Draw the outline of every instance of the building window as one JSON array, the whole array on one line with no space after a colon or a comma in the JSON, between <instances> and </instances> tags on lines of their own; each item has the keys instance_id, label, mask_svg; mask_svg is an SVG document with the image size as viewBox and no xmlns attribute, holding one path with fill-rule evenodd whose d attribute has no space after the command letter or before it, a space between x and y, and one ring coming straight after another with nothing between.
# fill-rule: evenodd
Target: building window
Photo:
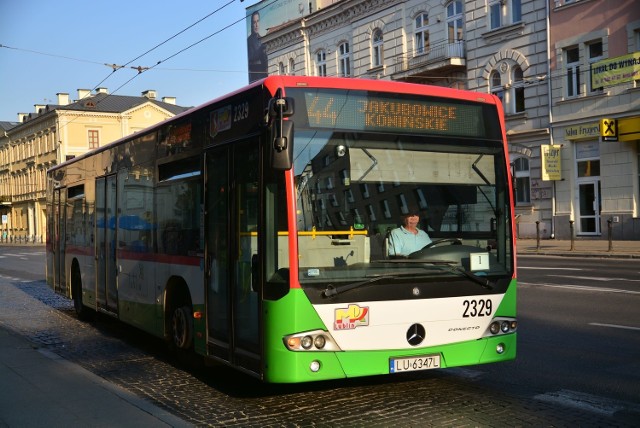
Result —
<instances>
[{"instance_id":1,"label":"building window","mask_svg":"<svg viewBox=\"0 0 640 428\"><path fill-rule=\"evenodd\" d=\"M521 0L491 0L489 3L489 26L492 31L506 25L514 24L522 21L522 15Z\"/></svg>"},{"instance_id":2,"label":"building window","mask_svg":"<svg viewBox=\"0 0 640 428\"><path fill-rule=\"evenodd\" d=\"M493 71L490 76L490 88L491 94L496 95L504 105L504 89L501 82L501 77L499 71Z\"/></svg>"},{"instance_id":3,"label":"building window","mask_svg":"<svg viewBox=\"0 0 640 428\"><path fill-rule=\"evenodd\" d=\"M450 43L453 42L463 40L463 20L462 1L453 1L447 5L447 23L448 39Z\"/></svg>"},{"instance_id":4,"label":"building window","mask_svg":"<svg viewBox=\"0 0 640 428\"><path fill-rule=\"evenodd\" d=\"M350 64L350 50L348 41L339 45L339 72L341 77L348 77L351 75Z\"/></svg>"},{"instance_id":5,"label":"building window","mask_svg":"<svg viewBox=\"0 0 640 428\"><path fill-rule=\"evenodd\" d=\"M511 0L511 13L512 23L522 22L522 15L521 0Z\"/></svg>"},{"instance_id":6,"label":"building window","mask_svg":"<svg viewBox=\"0 0 640 428\"><path fill-rule=\"evenodd\" d=\"M530 195L530 175L529 162L527 158L522 157L516 159L513 164L514 166L513 170L515 198L516 205L528 204L531 202Z\"/></svg>"},{"instance_id":7,"label":"building window","mask_svg":"<svg viewBox=\"0 0 640 428\"><path fill-rule=\"evenodd\" d=\"M293 58L290 58L289 61L289 73L290 75L294 75L295 73L295 62Z\"/></svg>"},{"instance_id":8,"label":"building window","mask_svg":"<svg viewBox=\"0 0 640 428\"><path fill-rule=\"evenodd\" d=\"M513 70L512 88L513 98L513 103L514 113L519 113L525 111L525 97L524 90L525 92L524 84L523 71L519 66L515 66Z\"/></svg>"},{"instance_id":9,"label":"building window","mask_svg":"<svg viewBox=\"0 0 640 428\"><path fill-rule=\"evenodd\" d=\"M429 33L427 28L428 24L428 13L420 13L415 19L415 54L420 55L428 52L429 48Z\"/></svg>"},{"instance_id":10,"label":"building window","mask_svg":"<svg viewBox=\"0 0 640 428\"><path fill-rule=\"evenodd\" d=\"M99 131L97 130L88 130L88 143L89 149L94 149L99 147Z\"/></svg>"},{"instance_id":11,"label":"building window","mask_svg":"<svg viewBox=\"0 0 640 428\"><path fill-rule=\"evenodd\" d=\"M326 53L324 50L320 50L317 52L316 59L316 66L317 76L324 77L328 76L327 75L326 58Z\"/></svg>"},{"instance_id":12,"label":"building window","mask_svg":"<svg viewBox=\"0 0 640 428\"><path fill-rule=\"evenodd\" d=\"M287 73L286 67L284 63L283 62L279 62L278 69L279 67L279 74L282 75L286 75Z\"/></svg>"},{"instance_id":13,"label":"building window","mask_svg":"<svg viewBox=\"0 0 640 428\"><path fill-rule=\"evenodd\" d=\"M499 28L502 26L502 7L503 3L502 0L494 0L489 3L489 8L490 28L491 30Z\"/></svg>"},{"instance_id":14,"label":"building window","mask_svg":"<svg viewBox=\"0 0 640 428\"><path fill-rule=\"evenodd\" d=\"M565 50L566 68L567 72L566 76L567 94L568 97L574 97L580 95L580 74L579 51L579 47L573 47Z\"/></svg>"},{"instance_id":15,"label":"building window","mask_svg":"<svg viewBox=\"0 0 640 428\"><path fill-rule=\"evenodd\" d=\"M372 39L372 67L381 67L383 64L383 35L381 30L377 29L373 32Z\"/></svg>"},{"instance_id":16,"label":"building window","mask_svg":"<svg viewBox=\"0 0 640 428\"><path fill-rule=\"evenodd\" d=\"M591 70L592 65L597 62L603 59L603 48L602 41L598 40L587 44L588 51L589 57L589 69ZM603 90L602 86L594 88L591 79L591 73L589 73L589 87L591 92L598 92Z\"/></svg>"}]
</instances>

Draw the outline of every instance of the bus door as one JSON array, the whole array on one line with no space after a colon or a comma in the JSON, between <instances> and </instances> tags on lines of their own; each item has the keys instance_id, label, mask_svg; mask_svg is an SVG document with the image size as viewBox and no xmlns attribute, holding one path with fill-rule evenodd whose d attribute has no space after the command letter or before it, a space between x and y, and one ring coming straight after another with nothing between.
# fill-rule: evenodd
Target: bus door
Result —
<instances>
[{"instance_id":1,"label":"bus door","mask_svg":"<svg viewBox=\"0 0 640 428\"><path fill-rule=\"evenodd\" d=\"M65 247L66 225L66 211L65 207L66 201L66 188L54 190L53 199L54 221L54 235L52 241L54 257L54 288L56 292L67 295L66 284L66 279L64 267L65 261Z\"/></svg>"},{"instance_id":2,"label":"bus door","mask_svg":"<svg viewBox=\"0 0 640 428\"><path fill-rule=\"evenodd\" d=\"M206 153L205 217L207 248L207 265L205 282L207 286L207 316L209 353L254 373L261 375L261 356L260 297L257 287L251 286L255 269L257 273L259 200L259 154L257 141L253 140L211 150Z\"/></svg>"},{"instance_id":3,"label":"bus door","mask_svg":"<svg viewBox=\"0 0 640 428\"><path fill-rule=\"evenodd\" d=\"M96 179L96 230L95 249L96 267L97 305L99 309L112 313L117 313L117 266L116 261L117 227L117 180L115 174Z\"/></svg>"}]
</instances>

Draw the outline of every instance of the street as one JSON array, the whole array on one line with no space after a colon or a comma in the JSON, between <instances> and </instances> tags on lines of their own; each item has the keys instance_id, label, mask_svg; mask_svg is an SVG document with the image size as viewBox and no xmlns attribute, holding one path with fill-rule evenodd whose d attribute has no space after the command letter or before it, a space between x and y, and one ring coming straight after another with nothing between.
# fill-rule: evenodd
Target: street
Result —
<instances>
[{"instance_id":1,"label":"street","mask_svg":"<svg viewBox=\"0 0 640 428\"><path fill-rule=\"evenodd\" d=\"M101 317L91 323L80 322L74 316L72 303L52 293L44 282L44 247L0 247L0 325L114 383L196 425L229 426L306 426L313 425L382 426L468 426L637 426L640 416L640 332L637 310L640 305L640 268L636 261L611 259L522 256L518 259L519 279L519 315L518 358L510 363L459 368L404 375L365 378L300 385L265 385L225 367L201 369L188 368L173 359L160 341L109 318Z\"/></svg>"}]
</instances>

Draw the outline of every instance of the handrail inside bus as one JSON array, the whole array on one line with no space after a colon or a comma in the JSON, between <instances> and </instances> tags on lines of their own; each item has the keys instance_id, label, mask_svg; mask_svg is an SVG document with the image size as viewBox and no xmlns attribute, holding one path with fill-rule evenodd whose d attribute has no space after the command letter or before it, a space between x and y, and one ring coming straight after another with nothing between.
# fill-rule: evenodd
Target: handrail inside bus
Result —
<instances>
[{"instance_id":1,"label":"handrail inside bus","mask_svg":"<svg viewBox=\"0 0 640 428\"><path fill-rule=\"evenodd\" d=\"M311 236L313 240L318 236L344 235L348 235L348 239L353 239L355 235L361 235L368 236L368 230L354 230L352 226L348 231L341 230L329 231L317 231L314 226L311 231L298 231L298 236ZM241 233L241 236L258 236L256 231ZM277 236L288 236L290 232L286 231L279 231Z\"/></svg>"}]
</instances>

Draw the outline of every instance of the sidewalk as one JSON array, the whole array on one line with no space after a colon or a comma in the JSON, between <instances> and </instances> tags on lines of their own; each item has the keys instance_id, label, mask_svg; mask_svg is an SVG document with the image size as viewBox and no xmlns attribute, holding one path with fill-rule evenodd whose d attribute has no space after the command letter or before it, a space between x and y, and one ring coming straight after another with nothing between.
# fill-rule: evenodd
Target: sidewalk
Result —
<instances>
[{"instance_id":1,"label":"sidewalk","mask_svg":"<svg viewBox=\"0 0 640 428\"><path fill-rule=\"evenodd\" d=\"M541 239L538 247L537 239L518 239L516 243L517 253L522 254L530 255L534 254L552 256L582 257L623 258L640 258L640 241L612 241L612 250L609 250L609 241L600 239L575 239L573 243L573 249L572 249L570 240Z\"/></svg>"},{"instance_id":2,"label":"sidewalk","mask_svg":"<svg viewBox=\"0 0 640 428\"><path fill-rule=\"evenodd\" d=\"M38 349L36 345L0 325L0 427L98 427L185 427L191 425L166 411L110 383L75 364L63 359L48 351Z\"/></svg>"}]
</instances>

